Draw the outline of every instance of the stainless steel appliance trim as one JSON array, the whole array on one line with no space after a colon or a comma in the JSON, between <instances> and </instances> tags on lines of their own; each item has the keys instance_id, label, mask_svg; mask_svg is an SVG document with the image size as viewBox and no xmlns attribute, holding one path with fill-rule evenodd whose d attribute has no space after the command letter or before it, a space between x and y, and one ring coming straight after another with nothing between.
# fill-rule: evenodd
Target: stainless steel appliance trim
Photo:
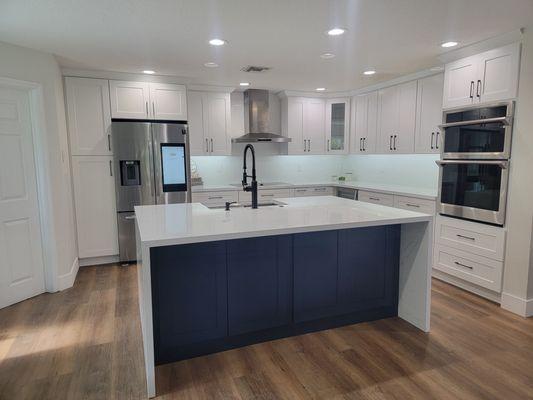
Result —
<instances>
[{"instance_id":1,"label":"stainless steel appliance trim","mask_svg":"<svg viewBox=\"0 0 533 400\"><path fill-rule=\"evenodd\" d=\"M509 161L505 160L435 160L436 164L440 165L459 164L482 164L497 165L501 166L502 169L507 169L509 164Z\"/></svg>"},{"instance_id":2,"label":"stainless steel appliance trim","mask_svg":"<svg viewBox=\"0 0 533 400\"><path fill-rule=\"evenodd\" d=\"M471 207L442 203L442 179L443 169L439 168L439 183L437 203L437 210L439 214L451 216L503 226L505 222L507 194L509 177L509 171L508 167L509 161L503 160L496 161L490 160L477 160L473 161L459 160L437 160L436 162L439 167L450 164L494 164L502 166L502 170L500 187L499 206L499 210L495 211L482 209Z\"/></svg>"},{"instance_id":3,"label":"stainless steel appliance trim","mask_svg":"<svg viewBox=\"0 0 533 400\"><path fill-rule=\"evenodd\" d=\"M473 125L478 124L482 124L502 122L503 125L510 125L512 117L507 116L499 117L482 119L463 121L443 124L439 125L439 128L443 128L463 126Z\"/></svg>"}]
</instances>

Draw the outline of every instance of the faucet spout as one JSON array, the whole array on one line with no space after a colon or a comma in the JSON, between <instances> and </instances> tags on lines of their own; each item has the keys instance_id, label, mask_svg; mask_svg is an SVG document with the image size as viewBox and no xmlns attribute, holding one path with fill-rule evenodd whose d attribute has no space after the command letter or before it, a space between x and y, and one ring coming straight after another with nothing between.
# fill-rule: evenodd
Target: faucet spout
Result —
<instances>
[{"instance_id":1,"label":"faucet spout","mask_svg":"<svg viewBox=\"0 0 533 400\"><path fill-rule=\"evenodd\" d=\"M258 206L258 187L256 177L256 167L255 150L252 144L247 144L244 149L243 166L243 176L242 183L244 191L251 192L252 196L252 208L257 210ZM252 172L251 179L252 177L251 185L248 185L248 178L250 177L247 173L247 155L249 149L252 155Z\"/></svg>"}]
</instances>

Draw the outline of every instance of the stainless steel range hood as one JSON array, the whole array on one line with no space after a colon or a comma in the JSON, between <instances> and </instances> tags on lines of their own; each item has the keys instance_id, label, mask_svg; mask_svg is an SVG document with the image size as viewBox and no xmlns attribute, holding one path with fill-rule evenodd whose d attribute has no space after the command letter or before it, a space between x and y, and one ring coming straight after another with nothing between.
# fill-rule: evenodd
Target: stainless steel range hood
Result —
<instances>
[{"instance_id":1,"label":"stainless steel range hood","mask_svg":"<svg viewBox=\"0 0 533 400\"><path fill-rule=\"evenodd\" d=\"M271 132L269 128L269 94L268 90L252 89L244 91L244 106L245 128L246 135L231 139L233 143L268 142L284 143L291 142L290 138Z\"/></svg>"}]
</instances>

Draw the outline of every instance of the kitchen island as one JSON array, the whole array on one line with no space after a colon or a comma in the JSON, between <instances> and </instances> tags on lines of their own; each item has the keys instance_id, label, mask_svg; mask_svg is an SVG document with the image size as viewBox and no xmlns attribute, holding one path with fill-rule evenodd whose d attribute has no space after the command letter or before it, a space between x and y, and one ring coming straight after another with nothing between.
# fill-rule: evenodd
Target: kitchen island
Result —
<instances>
[{"instance_id":1,"label":"kitchen island","mask_svg":"<svg viewBox=\"0 0 533 400\"><path fill-rule=\"evenodd\" d=\"M425 214L329 196L279 199L284 205L258 208L211 209L197 203L136 207L139 295L148 395L155 396L155 365L273 339L370 320L398 316L424 331L429 331L429 326L433 217Z\"/></svg>"}]
</instances>

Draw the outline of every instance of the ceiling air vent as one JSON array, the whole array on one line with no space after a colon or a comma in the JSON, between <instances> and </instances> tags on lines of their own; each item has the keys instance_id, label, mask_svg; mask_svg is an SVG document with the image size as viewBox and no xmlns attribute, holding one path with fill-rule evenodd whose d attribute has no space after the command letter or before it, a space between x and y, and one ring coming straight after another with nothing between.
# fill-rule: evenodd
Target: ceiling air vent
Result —
<instances>
[{"instance_id":1,"label":"ceiling air vent","mask_svg":"<svg viewBox=\"0 0 533 400\"><path fill-rule=\"evenodd\" d=\"M242 68L241 71L248 72L263 72L267 71L271 69L270 67L260 66L246 66Z\"/></svg>"}]
</instances>

